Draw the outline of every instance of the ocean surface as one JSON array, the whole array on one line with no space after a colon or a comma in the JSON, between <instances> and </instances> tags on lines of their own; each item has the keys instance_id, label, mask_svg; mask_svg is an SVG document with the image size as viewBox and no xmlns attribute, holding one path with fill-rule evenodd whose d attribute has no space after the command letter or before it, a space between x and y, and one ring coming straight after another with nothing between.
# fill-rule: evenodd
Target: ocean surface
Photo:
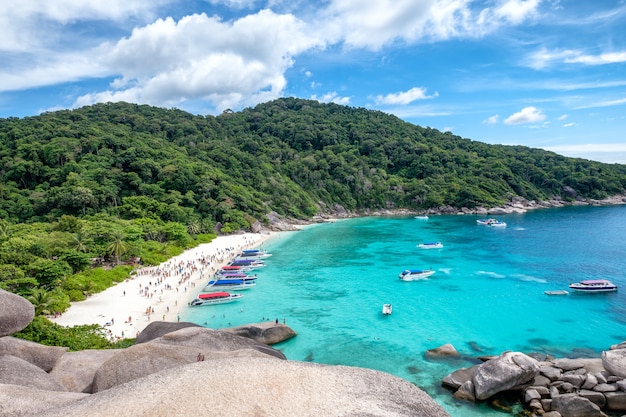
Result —
<instances>
[{"instance_id":1,"label":"ocean surface","mask_svg":"<svg viewBox=\"0 0 626 417\"><path fill-rule=\"evenodd\" d=\"M259 277L256 287L242 292L244 297L231 304L187 308L180 318L215 329L277 319L299 333L295 338L275 346L291 360L364 367L391 373L415 384L427 392L454 417L503 416L488 404L475 405L454 400L451 392L441 386L442 377L455 370L475 364L479 355L495 355L508 350L552 355L556 357L599 357L602 350L626 339L626 206L544 209L496 217L507 223L506 229L477 225L478 216L465 215L431 216L427 221L411 217L372 217L351 219L309 226L302 231L278 233L262 245L273 254L257 272ZM548 296L543 291L567 289L570 282L606 277L621 287L617 293ZM462 360L425 359L424 351L450 343L462 354ZM426 280L402 282L397 275L408 268L433 269L437 272ZM440 249L419 249L418 243L440 241L445 245ZM385 317L381 312L383 303L393 303L393 314Z\"/></svg>"}]
</instances>

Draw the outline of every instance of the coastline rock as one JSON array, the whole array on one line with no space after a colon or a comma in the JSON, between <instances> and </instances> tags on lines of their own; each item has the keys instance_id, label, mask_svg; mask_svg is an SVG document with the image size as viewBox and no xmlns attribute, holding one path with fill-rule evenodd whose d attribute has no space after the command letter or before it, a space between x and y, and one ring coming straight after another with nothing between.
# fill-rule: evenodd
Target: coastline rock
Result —
<instances>
[{"instance_id":1,"label":"coastline rock","mask_svg":"<svg viewBox=\"0 0 626 417\"><path fill-rule=\"evenodd\" d=\"M48 372L54 367L57 362L69 349L65 347L56 347L43 345L30 341L8 336L0 338L0 355L12 355L28 362Z\"/></svg>"},{"instance_id":2,"label":"coastline rock","mask_svg":"<svg viewBox=\"0 0 626 417\"><path fill-rule=\"evenodd\" d=\"M81 400L31 415L41 417L77 417L142 416L188 416L195 415L218 416L292 416L309 417L341 416L398 417L404 416L449 417L447 413L425 393L413 384L392 375L367 369L341 366L331 366L302 362L281 361L267 357L198 362L166 370L92 395Z\"/></svg>"},{"instance_id":3,"label":"coastline rock","mask_svg":"<svg viewBox=\"0 0 626 417\"><path fill-rule=\"evenodd\" d=\"M453 345L448 343L443 345L436 348L427 350L424 356L428 358L449 357L460 357L460 355Z\"/></svg>"},{"instance_id":4,"label":"coastline rock","mask_svg":"<svg viewBox=\"0 0 626 417\"><path fill-rule=\"evenodd\" d=\"M137 336L135 340L135 344L145 343L155 339L161 337L166 334L179 330L183 328L192 327L202 327L196 324L188 322L180 322L180 323L161 321L155 321L146 326L142 332Z\"/></svg>"},{"instance_id":5,"label":"coastline rock","mask_svg":"<svg viewBox=\"0 0 626 417\"><path fill-rule=\"evenodd\" d=\"M37 415L46 410L55 408L84 398L89 395L70 392L49 391L22 385L0 384L0 416L21 417L27 415Z\"/></svg>"},{"instance_id":6,"label":"coastline rock","mask_svg":"<svg viewBox=\"0 0 626 417\"><path fill-rule=\"evenodd\" d=\"M626 379L626 349L613 349L606 351L602 352L602 364L605 369L612 374Z\"/></svg>"},{"instance_id":7,"label":"coastline rock","mask_svg":"<svg viewBox=\"0 0 626 417\"><path fill-rule=\"evenodd\" d=\"M4 290L0 289L0 337L10 335L20 331L30 324L34 317L35 308L29 301L22 297Z\"/></svg>"},{"instance_id":8,"label":"coastline rock","mask_svg":"<svg viewBox=\"0 0 626 417\"><path fill-rule=\"evenodd\" d=\"M183 365L199 361L199 349L196 347L176 345L169 345L153 342L132 346L122 350L116 355L104 362L96 372L93 379L92 392L97 393L125 383L151 375L167 369L178 368ZM268 356L249 348L228 352L220 352L200 351L200 354L205 355L203 359L212 363L219 362L229 357L241 357Z\"/></svg>"},{"instance_id":9,"label":"coastline rock","mask_svg":"<svg viewBox=\"0 0 626 417\"><path fill-rule=\"evenodd\" d=\"M596 404L587 399L574 394L564 394L552 398L552 402L551 405L552 411L556 411L565 417L607 417Z\"/></svg>"},{"instance_id":10,"label":"coastline rock","mask_svg":"<svg viewBox=\"0 0 626 417\"><path fill-rule=\"evenodd\" d=\"M283 353L265 344L257 342L251 339L238 336L228 332L201 327L189 327L167 334L150 342L169 345L192 347L203 353L207 351L213 352L217 351L222 352L239 350L244 349L251 349L276 358L285 360L286 358Z\"/></svg>"},{"instance_id":11,"label":"coastline rock","mask_svg":"<svg viewBox=\"0 0 626 417\"><path fill-rule=\"evenodd\" d=\"M480 400L486 399L499 392L505 391L519 386L532 380L540 371L539 363L534 359L520 352L505 352L499 357L479 365L473 380L476 398Z\"/></svg>"},{"instance_id":12,"label":"coastline rock","mask_svg":"<svg viewBox=\"0 0 626 417\"><path fill-rule=\"evenodd\" d=\"M92 393L92 386L95 375L98 369L108 360L112 357L118 354L122 350L116 349L109 349L105 350L86 350L67 353L61 357L55 366L50 372L50 376L68 391L79 393Z\"/></svg>"},{"instance_id":13,"label":"coastline rock","mask_svg":"<svg viewBox=\"0 0 626 417\"><path fill-rule=\"evenodd\" d=\"M442 383L447 386L457 389L461 387L465 383L472 380L474 376L479 365L474 366L469 368L463 368L455 371L443 378Z\"/></svg>"},{"instance_id":14,"label":"coastline rock","mask_svg":"<svg viewBox=\"0 0 626 417\"><path fill-rule=\"evenodd\" d=\"M59 384L47 373L40 368L22 359L9 355L4 355L0 357L0 384L18 385L52 391L65 391L65 389Z\"/></svg>"},{"instance_id":15,"label":"coastline rock","mask_svg":"<svg viewBox=\"0 0 626 417\"><path fill-rule=\"evenodd\" d=\"M297 334L293 329L283 324L271 322L263 322L259 323L251 324L230 328L222 329L221 331L232 333L239 336L248 338L263 344L272 345L282 342L296 336Z\"/></svg>"}]
</instances>

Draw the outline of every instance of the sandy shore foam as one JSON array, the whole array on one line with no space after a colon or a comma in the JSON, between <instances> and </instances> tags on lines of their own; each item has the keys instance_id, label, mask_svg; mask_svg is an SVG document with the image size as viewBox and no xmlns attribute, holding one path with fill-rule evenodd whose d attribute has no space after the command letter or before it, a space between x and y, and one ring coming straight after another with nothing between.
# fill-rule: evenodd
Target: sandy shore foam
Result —
<instances>
[{"instance_id":1,"label":"sandy shore foam","mask_svg":"<svg viewBox=\"0 0 626 417\"><path fill-rule=\"evenodd\" d=\"M246 233L218 237L211 242L188 250L158 266L144 267L134 271L131 278L89 298L84 301L73 303L67 311L58 317L50 317L51 321L61 325L70 327L75 325L96 324L103 326L112 340L120 338L134 338L152 321L179 321L180 309L186 307L188 302L195 297L202 287L216 271L245 249L258 247L273 234Z\"/></svg>"}]
</instances>

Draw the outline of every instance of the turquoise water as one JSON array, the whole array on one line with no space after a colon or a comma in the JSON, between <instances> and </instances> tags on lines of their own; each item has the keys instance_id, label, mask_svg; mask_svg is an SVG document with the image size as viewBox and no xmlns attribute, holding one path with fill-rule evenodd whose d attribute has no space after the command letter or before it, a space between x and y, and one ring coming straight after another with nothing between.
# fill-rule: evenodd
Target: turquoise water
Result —
<instances>
[{"instance_id":1,"label":"turquoise water","mask_svg":"<svg viewBox=\"0 0 626 417\"><path fill-rule=\"evenodd\" d=\"M626 340L626 206L548 209L497 217L509 224L505 229L476 225L477 216L436 216L421 220L410 217L375 217L351 219L309 226L304 231L280 233L263 244L274 255L266 260L267 266L258 270L257 287L243 292L244 298L232 304L189 309L180 315L182 319L215 328L234 326L278 318L296 331L298 336L277 346L291 360L365 367L391 373L412 382L426 391L454 417L501 415L484 404L476 406L454 400L450 392L441 387L441 379L453 370L473 365L475 356L498 354L506 350L546 353L559 357L597 356L611 345ZM544 290L567 289L568 283L591 278L608 278L625 289L616 293L546 296ZM465 358L453 360L425 360L424 351L450 342ZM406 268L436 269L436 273L426 280L402 282L397 273ZM441 241L445 248L424 250L415 245L436 240ZM382 303L393 303L393 315L381 315Z\"/></svg>"}]
</instances>

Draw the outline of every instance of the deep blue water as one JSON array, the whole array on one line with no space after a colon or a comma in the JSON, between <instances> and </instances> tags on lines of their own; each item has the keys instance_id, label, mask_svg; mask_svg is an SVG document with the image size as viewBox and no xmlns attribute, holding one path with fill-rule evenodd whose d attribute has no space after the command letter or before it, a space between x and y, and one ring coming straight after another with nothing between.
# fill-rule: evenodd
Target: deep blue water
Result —
<instances>
[{"instance_id":1,"label":"deep blue water","mask_svg":"<svg viewBox=\"0 0 626 417\"><path fill-rule=\"evenodd\" d=\"M601 351L626 338L626 206L547 209L497 217L508 223L506 229L476 225L477 215L432 216L427 221L408 217L373 217L352 219L311 226L302 231L280 233L263 245L274 254L258 272L259 278L255 288L243 292L244 298L232 304L188 309L180 316L184 320L219 328L277 319L294 329L299 336L277 346L291 360L365 367L391 373L414 383L426 391L454 417L501 415L484 404L476 406L454 400L450 392L441 387L441 379L453 370L473 365L476 356L498 354L506 350L544 353L559 357L599 357ZM618 293L546 296L544 290L567 289L570 282L593 278L608 278L623 288ZM450 342L467 360L426 360L423 352ZM402 283L397 274L407 268L432 268L438 271L427 280ZM415 246L419 243L440 240L445 248L425 250ZM393 315L381 315L382 303L393 303Z\"/></svg>"}]
</instances>

